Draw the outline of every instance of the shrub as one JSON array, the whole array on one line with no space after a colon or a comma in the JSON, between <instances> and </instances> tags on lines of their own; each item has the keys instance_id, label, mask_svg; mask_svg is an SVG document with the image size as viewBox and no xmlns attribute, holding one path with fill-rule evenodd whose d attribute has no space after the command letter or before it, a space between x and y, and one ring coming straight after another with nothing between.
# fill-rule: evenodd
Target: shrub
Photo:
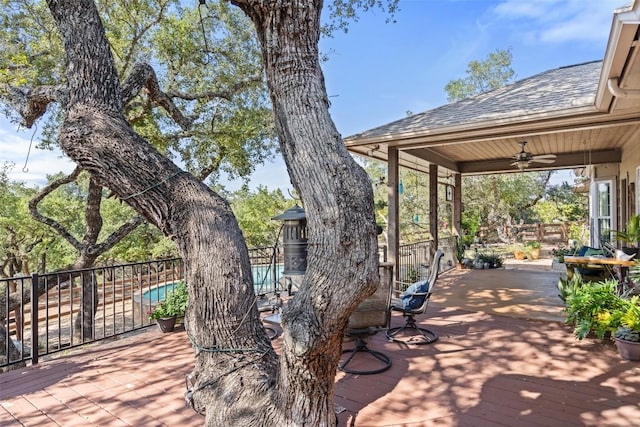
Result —
<instances>
[{"instance_id":1,"label":"shrub","mask_svg":"<svg viewBox=\"0 0 640 427\"><path fill-rule=\"evenodd\" d=\"M166 318L171 317L183 317L186 311L188 295L188 289L185 282L181 281L176 284L173 290L168 292L164 301L158 303L149 314L150 319Z\"/></svg>"},{"instance_id":2,"label":"shrub","mask_svg":"<svg viewBox=\"0 0 640 427\"><path fill-rule=\"evenodd\" d=\"M619 297L616 293L617 281L610 280L600 282L586 283L568 295L566 299L566 323L574 326L574 335L579 339L584 339L591 331L599 338L603 338L608 333L613 334L617 328L623 325L623 318L635 302L630 300Z\"/></svg>"}]
</instances>

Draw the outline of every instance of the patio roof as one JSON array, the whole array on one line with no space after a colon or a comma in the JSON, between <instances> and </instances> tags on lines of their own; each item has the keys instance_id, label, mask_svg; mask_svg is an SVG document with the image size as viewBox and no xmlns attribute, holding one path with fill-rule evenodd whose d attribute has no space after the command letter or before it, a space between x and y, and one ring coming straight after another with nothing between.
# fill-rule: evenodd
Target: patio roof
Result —
<instances>
[{"instance_id":1,"label":"patio roof","mask_svg":"<svg viewBox=\"0 0 640 427\"><path fill-rule=\"evenodd\" d=\"M527 170L572 168L601 163L620 163L622 146L633 142L640 129L640 65L637 57L638 25L640 21L639 1L635 1L634 5L615 11L609 40L604 59L550 70L492 91L392 122L345 138L344 142L351 153L386 161L389 146L398 147L400 165L428 173L430 164L436 164L448 170L440 170L441 175L452 173L471 174L506 172L517 172L512 158L520 149L519 142L527 141L527 151L534 155L557 154L556 162L550 165L532 163Z\"/></svg>"}]
</instances>

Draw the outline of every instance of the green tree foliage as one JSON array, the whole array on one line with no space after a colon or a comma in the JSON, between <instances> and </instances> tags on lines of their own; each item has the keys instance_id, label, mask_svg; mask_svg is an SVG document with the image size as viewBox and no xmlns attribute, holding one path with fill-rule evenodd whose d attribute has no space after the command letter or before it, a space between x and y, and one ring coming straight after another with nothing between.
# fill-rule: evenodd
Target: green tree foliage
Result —
<instances>
[{"instance_id":1,"label":"green tree foliage","mask_svg":"<svg viewBox=\"0 0 640 427\"><path fill-rule=\"evenodd\" d=\"M54 266L72 260L75 254L71 246L62 242L52 230L36 221L29 215L28 206L29 201L37 191L20 183L10 181L7 176L8 170L13 166L5 163L0 169L0 276L8 277L21 273L42 271L44 261Z\"/></svg>"},{"instance_id":2,"label":"green tree foliage","mask_svg":"<svg viewBox=\"0 0 640 427\"><path fill-rule=\"evenodd\" d=\"M485 225L495 225L506 226L517 223L529 223L538 219L533 208L546 194L546 187L552 172L527 172L497 175L463 177L463 223L466 222L470 228L464 231L468 234L478 230L474 227L479 223Z\"/></svg>"},{"instance_id":3,"label":"green tree foliage","mask_svg":"<svg viewBox=\"0 0 640 427\"><path fill-rule=\"evenodd\" d=\"M575 222L584 221L588 216L588 197L586 193L576 193L571 185L566 182L561 183L563 184L550 186L546 189L544 199L538 201L532 208L532 221L545 223L562 222Z\"/></svg>"},{"instance_id":4,"label":"green tree foliage","mask_svg":"<svg viewBox=\"0 0 640 427\"><path fill-rule=\"evenodd\" d=\"M190 172L215 184L223 171L231 178L247 179L257 165L271 158L275 151L274 129L263 77L259 48L251 23L241 11L225 2L208 1L206 5L186 5L176 0L154 0L145 2L97 1L123 85L124 111L135 130L168 157L178 158ZM46 3L42 1L18 0L2 2L0 44L6 53L0 56L0 103L6 112L28 126L40 118L44 121L44 146L55 145L60 116L56 113L64 103L64 53ZM102 218L101 238L110 235L125 221L133 218L133 210L103 196L100 214L85 212L86 184L70 182L55 190L53 200L43 200L38 207L46 217L52 218L80 242L86 229L84 218ZM148 258L152 254L175 255L174 244L146 225L99 259L103 261L130 261ZM28 110L25 103L39 95L38 110ZM59 259L49 265L60 265Z\"/></svg>"},{"instance_id":5,"label":"green tree foliage","mask_svg":"<svg viewBox=\"0 0 640 427\"><path fill-rule=\"evenodd\" d=\"M294 201L284 197L280 189L270 191L265 187L259 186L255 192L251 192L245 187L231 194L228 199L249 247L256 247L273 246L277 241L279 232L282 222L271 219L294 205Z\"/></svg>"},{"instance_id":6,"label":"green tree foliage","mask_svg":"<svg viewBox=\"0 0 640 427\"><path fill-rule=\"evenodd\" d=\"M499 88L512 81L515 77L515 72L511 67L512 57L512 53L510 48L504 50L498 49L494 52L489 53L486 59L480 61L476 60L469 62L466 72L466 77L449 81L445 87L448 97L448 102L454 102L482 93Z\"/></svg>"}]
</instances>

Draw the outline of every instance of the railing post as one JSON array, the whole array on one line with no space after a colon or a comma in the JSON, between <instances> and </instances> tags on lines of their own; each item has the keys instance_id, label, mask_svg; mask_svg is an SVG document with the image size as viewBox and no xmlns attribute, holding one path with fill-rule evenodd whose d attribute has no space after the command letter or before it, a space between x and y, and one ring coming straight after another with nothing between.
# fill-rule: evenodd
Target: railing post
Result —
<instances>
[{"instance_id":1,"label":"railing post","mask_svg":"<svg viewBox=\"0 0 640 427\"><path fill-rule=\"evenodd\" d=\"M39 344L38 339L38 330L39 306L38 302L39 298L38 280L38 274L34 273L31 277L31 360L33 365L39 364L38 363Z\"/></svg>"}]
</instances>

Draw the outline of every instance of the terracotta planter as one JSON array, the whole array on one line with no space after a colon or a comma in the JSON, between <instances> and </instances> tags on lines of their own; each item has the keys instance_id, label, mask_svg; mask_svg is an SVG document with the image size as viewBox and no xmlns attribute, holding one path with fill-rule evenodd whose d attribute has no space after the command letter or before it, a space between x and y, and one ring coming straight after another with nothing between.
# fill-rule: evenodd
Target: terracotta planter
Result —
<instances>
[{"instance_id":1,"label":"terracotta planter","mask_svg":"<svg viewBox=\"0 0 640 427\"><path fill-rule=\"evenodd\" d=\"M540 253L540 248L531 248L528 253L528 258L532 260L536 260L539 259Z\"/></svg>"},{"instance_id":2,"label":"terracotta planter","mask_svg":"<svg viewBox=\"0 0 640 427\"><path fill-rule=\"evenodd\" d=\"M634 361L640 361L640 342L636 342L623 340L618 338L615 338L616 345L619 353L622 358L627 360Z\"/></svg>"},{"instance_id":3,"label":"terracotta planter","mask_svg":"<svg viewBox=\"0 0 640 427\"><path fill-rule=\"evenodd\" d=\"M517 260L524 260L525 256L525 255L524 251L514 251L514 258Z\"/></svg>"},{"instance_id":4,"label":"terracotta planter","mask_svg":"<svg viewBox=\"0 0 640 427\"><path fill-rule=\"evenodd\" d=\"M156 319L157 324L159 328L163 333L172 332L174 329L176 321L176 317L174 316L175 317L166 318L162 318Z\"/></svg>"}]
</instances>

